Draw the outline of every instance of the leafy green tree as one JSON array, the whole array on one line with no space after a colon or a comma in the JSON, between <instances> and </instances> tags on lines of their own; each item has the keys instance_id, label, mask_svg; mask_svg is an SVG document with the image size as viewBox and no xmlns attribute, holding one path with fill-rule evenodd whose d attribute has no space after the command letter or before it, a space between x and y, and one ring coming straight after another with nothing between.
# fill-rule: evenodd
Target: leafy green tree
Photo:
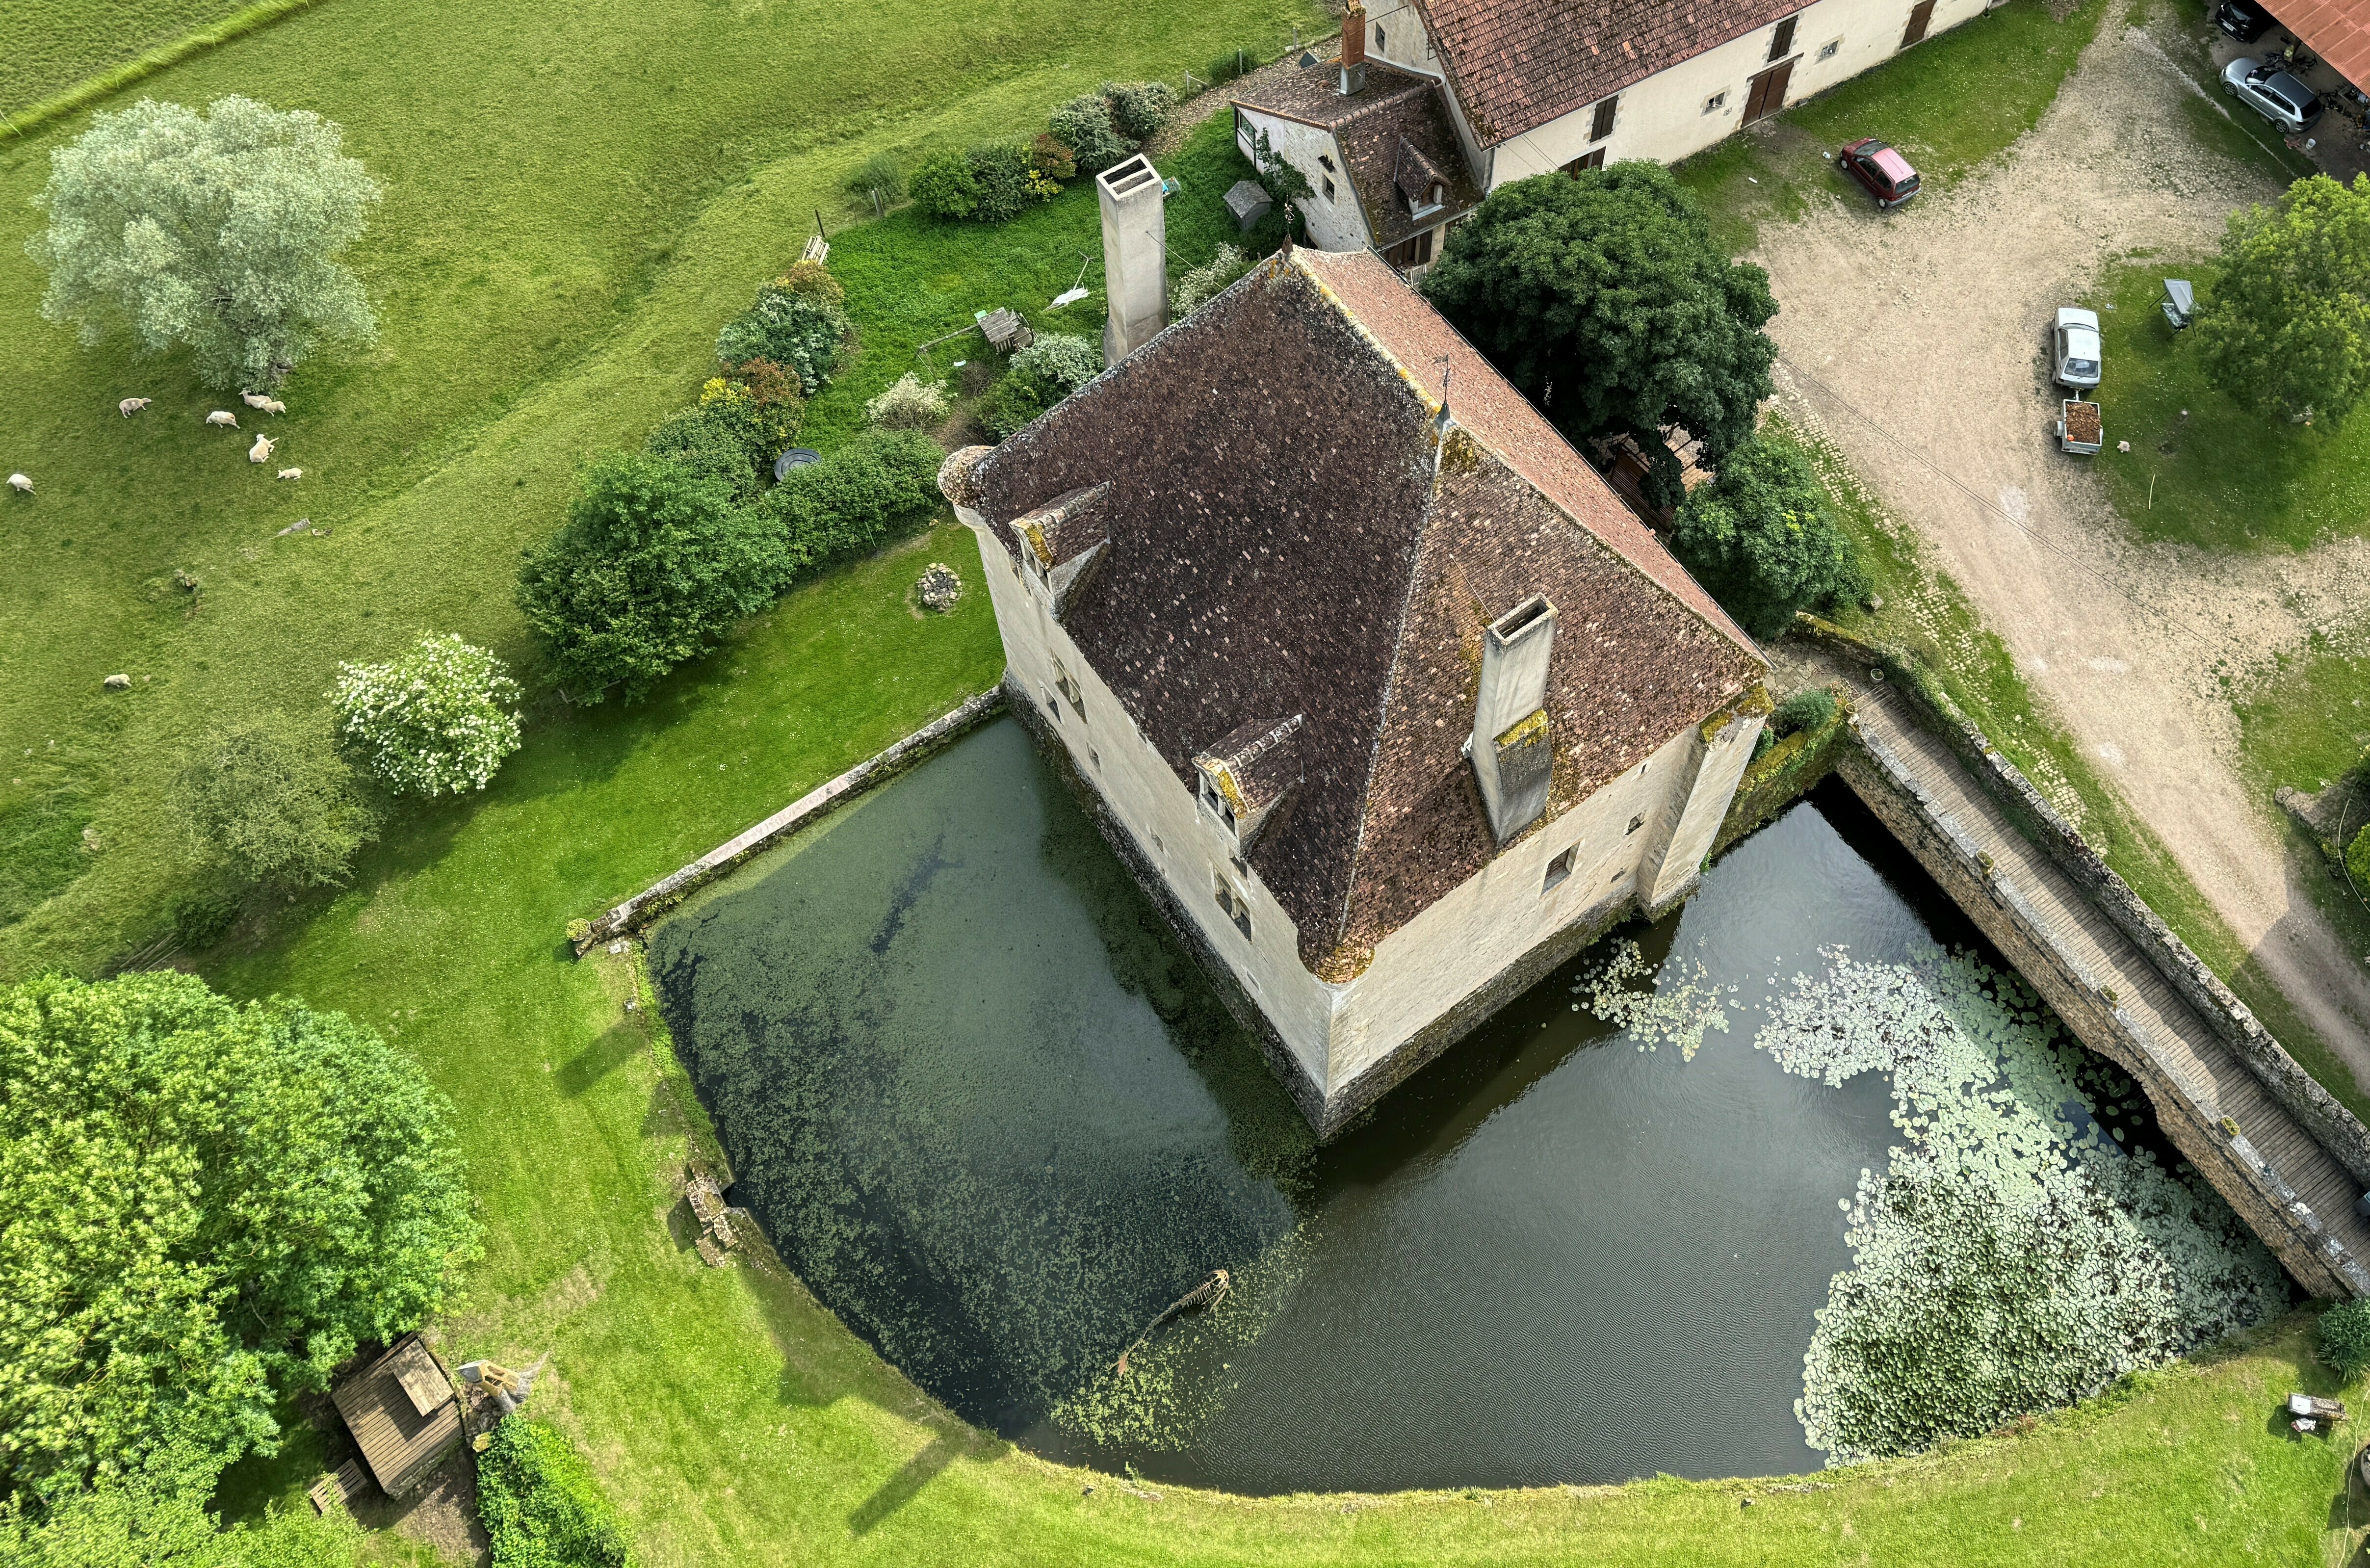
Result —
<instances>
[{"instance_id":1,"label":"leafy green tree","mask_svg":"<svg viewBox=\"0 0 2370 1568\"><path fill-rule=\"evenodd\" d=\"M936 481L945 454L928 436L916 431L873 430L855 438L818 462L794 469L766 498L765 510L775 520L788 559L797 571L876 546L897 525L930 513L941 501Z\"/></svg>"},{"instance_id":2,"label":"leafy green tree","mask_svg":"<svg viewBox=\"0 0 2370 1568\"><path fill-rule=\"evenodd\" d=\"M1791 442L1763 436L1732 447L1715 480L1697 486L1679 507L1671 534L1672 551L1753 635L1771 638L1783 632L1798 609L1823 607L1864 597L1870 587L1855 542L1833 522L1826 490L1806 456Z\"/></svg>"},{"instance_id":3,"label":"leafy green tree","mask_svg":"<svg viewBox=\"0 0 2370 1568\"><path fill-rule=\"evenodd\" d=\"M720 329L715 350L719 364L731 366L762 359L796 373L804 396L811 396L828 383L849 331L849 320L840 304L823 294L803 291L787 278L760 286L754 305Z\"/></svg>"},{"instance_id":4,"label":"leafy green tree","mask_svg":"<svg viewBox=\"0 0 2370 1568\"><path fill-rule=\"evenodd\" d=\"M1714 242L1702 213L1664 167L1627 161L1577 176L1543 175L1501 186L1452 235L1421 287L1450 320L1573 441L1621 432L1631 434L1654 464L1644 486L1656 505L1676 504L1683 491L1681 463L1666 450L1661 428L1675 423L1701 441L1706 467L1715 468L1753 432L1756 407L1772 390L1768 371L1777 352L1761 329L1778 311L1762 268L1731 263Z\"/></svg>"},{"instance_id":5,"label":"leafy green tree","mask_svg":"<svg viewBox=\"0 0 2370 1568\"><path fill-rule=\"evenodd\" d=\"M68 1494L35 1516L16 1506L0 1512L0 1561L15 1568L352 1568L363 1534L343 1508L318 1516L308 1505L274 1508L263 1521L220 1532L200 1496L121 1486L107 1486Z\"/></svg>"},{"instance_id":6,"label":"leafy green tree","mask_svg":"<svg viewBox=\"0 0 2370 1568\"><path fill-rule=\"evenodd\" d=\"M182 768L177 780L176 801L197 859L228 871L242 883L260 883L293 889L342 882L356 850L377 835L377 817L357 789L351 769L336 751L328 726L273 710L231 725L207 741Z\"/></svg>"},{"instance_id":7,"label":"leafy green tree","mask_svg":"<svg viewBox=\"0 0 2370 1568\"><path fill-rule=\"evenodd\" d=\"M593 465L583 474L569 521L545 546L526 553L516 594L528 623L552 645L554 672L581 702L598 702L611 687L622 686L628 699L638 698L676 665L710 650L738 620L768 604L788 579L790 563L778 531L758 510L737 505L725 484L676 463L641 454L616 454Z\"/></svg>"},{"instance_id":8,"label":"leafy green tree","mask_svg":"<svg viewBox=\"0 0 2370 1568\"><path fill-rule=\"evenodd\" d=\"M92 984L52 974L0 992L0 1496L60 1498L93 1482L205 1493L221 1468L246 1453L277 1449L276 1405L293 1391L318 1389L362 1341L390 1341L443 1306L478 1240L446 1103L408 1057L347 1019L283 998L236 1005L190 974L156 971Z\"/></svg>"},{"instance_id":9,"label":"leafy green tree","mask_svg":"<svg viewBox=\"0 0 2370 1568\"><path fill-rule=\"evenodd\" d=\"M928 156L915 168L907 186L914 202L929 215L945 220L970 219L977 210L981 197L978 178L971 160L962 153L945 149Z\"/></svg>"},{"instance_id":10,"label":"leafy green tree","mask_svg":"<svg viewBox=\"0 0 2370 1568\"><path fill-rule=\"evenodd\" d=\"M2222 245L2222 273L2209 287L2192 329L2208 379L2244 408L2260 414L2339 423L2370 389L2370 174L2358 174L2350 188L2322 174L2294 183L2273 210L2256 205L2231 215Z\"/></svg>"},{"instance_id":11,"label":"leafy green tree","mask_svg":"<svg viewBox=\"0 0 2370 1568\"><path fill-rule=\"evenodd\" d=\"M48 213L49 224L26 248L51 275L41 311L51 321L77 323L86 344L121 324L145 352L187 346L201 379L216 387L259 387L277 381L325 340L362 346L375 340L376 324L359 281L335 258L359 236L382 190L360 162L342 154L340 127L307 110L277 111L246 98L215 99L202 114L183 105L142 100L127 110L98 114L84 135L51 155L51 179L36 203Z\"/></svg>"},{"instance_id":12,"label":"leafy green tree","mask_svg":"<svg viewBox=\"0 0 2370 1568\"><path fill-rule=\"evenodd\" d=\"M334 694L340 736L381 783L397 794L437 795L483 790L504 759L521 745L521 727L514 709L521 690L500 658L450 633L423 637L414 649L395 660L374 664L341 663Z\"/></svg>"},{"instance_id":13,"label":"leafy green tree","mask_svg":"<svg viewBox=\"0 0 2370 1568\"><path fill-rule=\"evenodd\" d=\"M1099 346L1084 337L1069 334L1044 334L1014 355L1004 376L981 405L979 412L984 425L1000 439L1007 437L1099 375L1104 367Z\"/></svg>"},{"instance_id":14,"label":"leafy green tree","mask_svg":"<svg viewBox=\"0 0 2370 1568\"><path fill-rule=\"evenodd\" d=\"M1112 122L1122 135L1139 143L1164 128L1176 113L1179 102L1175 90L1164 81L1121 83L1104 82L1099 89L1110 110Z\"/></svg>"},{"instance_id":15,"label":"leafy green tree","mask_svg":"<svg viewBox=\"0 0 2370 1568\"><path fill-rule=\"evenodd\" d=\"M635 1560L626 1530L587 1463L566 1436L546 1424L514 1413L498 1423L478 1464L478 1510L489 1537L493 1568L630 1568Z\"/></svg>"},{"instance_id":16,"label":"leafy green tree","mask_svg":"<svg viewBox=\"0 0 2370 1568\"><path fill-rule=\"evenodd\" d=\"M1115 123L1111 103L1099 93L1076 97L1053 110L1049 120L1049 132L1073 153L1076 168L1088 174L1099 173L1124 160L1135 148L1135 144Z\"/></svg>"}]
</instances>

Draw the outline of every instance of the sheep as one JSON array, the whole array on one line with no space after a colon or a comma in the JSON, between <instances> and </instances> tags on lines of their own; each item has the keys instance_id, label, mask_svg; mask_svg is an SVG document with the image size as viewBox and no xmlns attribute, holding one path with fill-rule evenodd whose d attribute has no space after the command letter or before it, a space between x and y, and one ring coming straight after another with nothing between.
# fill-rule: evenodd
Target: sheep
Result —
<instances>
[{"instance_id":1,"label":"sheep","mask_svg":"<svg viewBox=\"0 0 2370 1568\"><path fill-rule=\"evenodd\" d=\"M301 467L291 467L279 470L276 478L281 480L290 480L300 479L303 476L303 471Z\"/></svg>"},{"instance_id":2,"label":"sheep","mask_svg":"<svg viewBox=\"0 0 2370 1568\"><path fill-rule=\"evenodd\" d=\"M255 409L264 409L270 400L267 395L251 392L240 393L241 401L247 406Z\"/></svg>"},{"instance_id":3,"label":"sheep","mask_svg":"<svg viewBox=\"0 0 2370 1568\"><path fill-rule=\"evenodd\" d=\"M275 443L270 438L259 434L247 454L250 463L259 464L266 462L270 457Z\"/></svg>"},{"instance_id":4,"label":"sheep","mask_svg":"<svg viewBox=\"0 0 2370 1568\"><path fill-rule=\"evenodd\" d=\"M147 398L129 398L119 401L119 411L121 416L127 419L135 413L145 409L150 406L152 399Z\"/></svg>"},{"instance_id":5,"label":"sheep","mask_svg":"<svg viewBox=\"0 0 2370 1568\"><path fill-rule=\"evenodd\" d=\"M7 484L20 493L29 495L33 493L33 484L28 476L20 472L9 474L6 480Z\"/></svg>"},{"instance_id":6,"label":"sheep","mask_svg":"<svg viewBox=\"0 0 2370 1568\"><path fill-rule=\"evenodd\" d=\"M211 426L238 428L236 416L228 410L215 410L206 415L204 422Z\"/></svg>"},{"instance_id":7,"label":"sheep","mask_svg":"<svg viewBox=\"0 0 2370 1568\"><path fill-rule=\"evenodd\" d=\"M277 399L267 399L259 405L263 411L275 415L283 415L287 411L284 403Z\"/></svg>"}]
</instances>

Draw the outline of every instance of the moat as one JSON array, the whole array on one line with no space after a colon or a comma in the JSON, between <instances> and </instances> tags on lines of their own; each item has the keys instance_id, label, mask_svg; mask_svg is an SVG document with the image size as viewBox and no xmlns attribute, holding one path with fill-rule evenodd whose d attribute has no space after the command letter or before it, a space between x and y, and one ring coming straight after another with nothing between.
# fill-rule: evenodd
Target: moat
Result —
<instances>
[{"instance_id":1,"label":"moat","mask_svg":"<svg viewBox=\"0 0 2370 1568\"><path fill-rule=\"evenodd\" d=\"M1846 1237L1855 1190L1901 1140L1888 1074L1861 1070L1833 1088L1754 1044L1779 997L1839 961L1892 965L1942 947L2003 966L1872 817L1831 784L1729 853L1673 917L1624 930L1544 981L1324 1148L1018 724L1004 720L834 815L698 898L651 933L650 962L674 1035L733 1162L742 1203L818 1297L913 1379L966 1418L1053 1458L1243 1493L1611 1482L1664 1471L1690 1477L1799 1472L1822 1463L1797 1412L1815 1316L1853 1256ZM1162 1327L1117 1378L1111 1366L1164 1308L1220 1266L1236 1281L1223 1306ZM1632 941L1643 972L1605 1021L1604 964ZM2159 1146L2128 1099L2109 1152Z\"/></svg>"}]
</instances>

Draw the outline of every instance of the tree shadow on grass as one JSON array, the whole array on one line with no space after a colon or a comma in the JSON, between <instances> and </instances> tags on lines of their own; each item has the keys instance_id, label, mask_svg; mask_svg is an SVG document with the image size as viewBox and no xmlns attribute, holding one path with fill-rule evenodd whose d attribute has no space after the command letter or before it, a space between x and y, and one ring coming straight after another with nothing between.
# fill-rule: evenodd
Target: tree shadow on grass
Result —
<instances>
[{"instance_id":1,"label":"tree shadow on grass","mask_svg":"<svg viewBox=\"0 0 2370 1568\"><path fill-rule=\"evenodd\" d=\"M641 1029L628 1020L614 1023L559 1067L554 1078L562 1093L571 1099L579 1097L646 1046Z\"/></svg>"},{"instance_id":2,"label":"tree shadow on grass","mask_svg":"<svg viewBox=\"0 0 2370 1568\"><path fill-rule=\"evenodd\" d=\"M970 1447L967 1435L956 1435L941 1430L934 1435L932 1441L892 1475L846 1516L851 1533L863 1537L899 1510Z\"/></svg>"}]
</instances>

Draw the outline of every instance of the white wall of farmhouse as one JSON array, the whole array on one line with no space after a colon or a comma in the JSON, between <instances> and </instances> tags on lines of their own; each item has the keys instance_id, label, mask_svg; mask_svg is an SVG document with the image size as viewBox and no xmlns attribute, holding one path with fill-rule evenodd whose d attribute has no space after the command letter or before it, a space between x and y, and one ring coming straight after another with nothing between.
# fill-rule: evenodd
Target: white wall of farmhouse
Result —
<instances>
[{"instance_id":1,"label":"white wall of farmhouse","mask_svg":"<svg viewBox=\"0 0 2370 1568\"><path fill-rule=\"evenodd\" d=\"M1298 203L1306 222L1306 240L1319 249L1334 251L1370 248L1371 236L1352 184L1342 167L1342 156L1333 132L1244 105L1237 108L1237 143L1245 158L1256 164L1252 135L1263 131L1271 151L1301 173L1315 194Z\"/></svg>"},{"instance_id":2,"label":"white wall of farmhouse","mask_svg":"<svg viewBox=\"0 0 2370 1568\"><path fill-rule=\"evenodd\" d=\"M974 509L958 505L957 515L979 536L984 568L1007 660L1007 684L1031 700L1087 781L1214 954L1261 1012L1328 1107L1362 1096L1361 1078L1534 950L1577 923L1596 928L1634 905L1658 911L1691 888L1763 722L1749 707L1674 736L1645 762L1507 847L1473 876L1386 938L1363 973L1339 985L1317 978L1302 963L1295 924L1246 863L1234 859L1234 837L1165 761L1068 637L1046 600ZM1249 921L1247 934L1216 896L1222 882Z\"/></svg>"}]
</instances>

